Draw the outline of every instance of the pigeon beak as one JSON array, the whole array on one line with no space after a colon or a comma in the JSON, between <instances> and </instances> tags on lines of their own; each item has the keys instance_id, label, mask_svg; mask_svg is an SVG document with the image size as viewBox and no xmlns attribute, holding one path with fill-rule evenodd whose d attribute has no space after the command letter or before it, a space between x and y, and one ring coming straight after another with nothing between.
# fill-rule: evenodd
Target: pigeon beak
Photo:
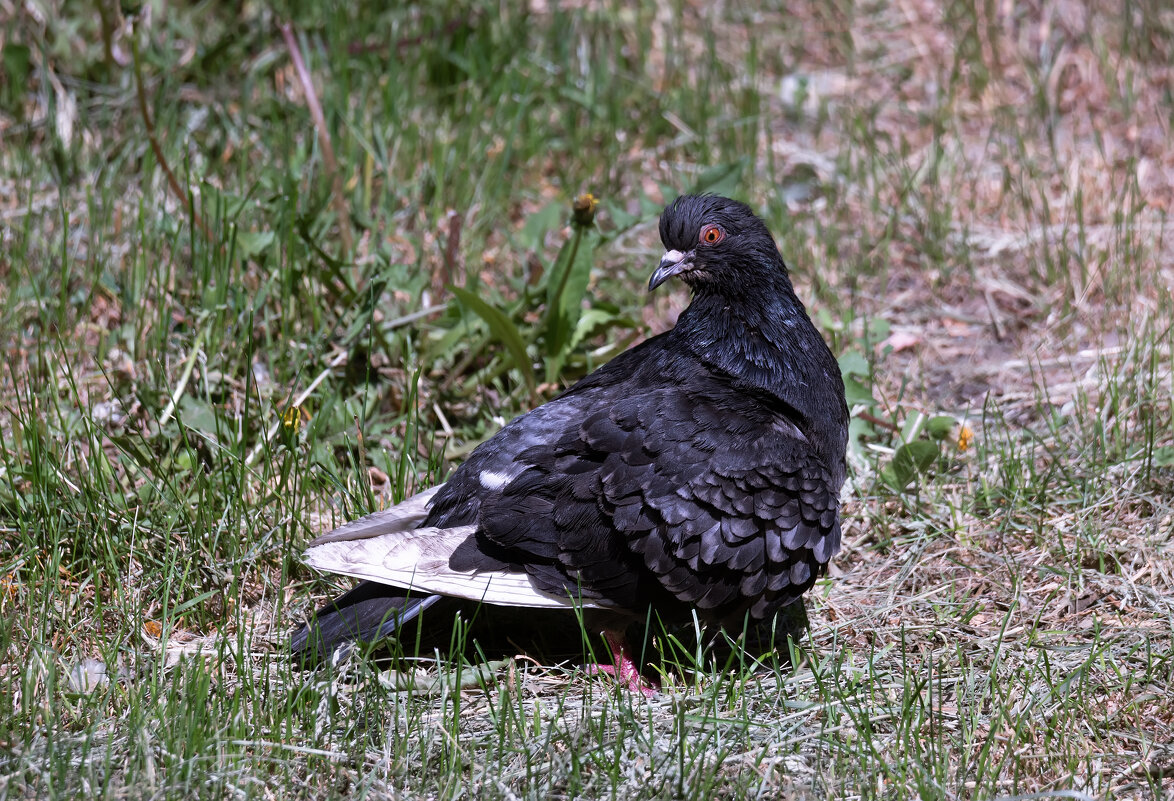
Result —
<instances>
[{"instance_id":1,"label":"pigeon beak","mask_svg":"<svg viewBox=\"0 0 1174 801\"><path fill-rule=\"evenodd\" d=\"M692 268L692 252L684 253L677 250L669 250L663 256L658 267L650 278L648 288L651 292L673 276L686 272Z\"/></svg>"}]
</instances>

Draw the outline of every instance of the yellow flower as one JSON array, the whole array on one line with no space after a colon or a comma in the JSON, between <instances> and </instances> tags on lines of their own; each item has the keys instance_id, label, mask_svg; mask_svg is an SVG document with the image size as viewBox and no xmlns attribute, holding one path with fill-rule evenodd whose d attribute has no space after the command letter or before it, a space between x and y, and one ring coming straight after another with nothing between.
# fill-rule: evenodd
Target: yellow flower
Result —
<instances>
[{"instance_id":1,"label":"yellow flower","mask_svg":"<svg viewBox=\"0 0 1174 801\"><path fill-rule=\"evenodd\" d=\"M282 424L288 433L297 433L303 423L308 422L310 418L308 411L303 406L289 406L282 414Z\"/></svg>"},{"instance_id":2,"label":"yellow flower","mask_svg":"<svg viewBox=\"0 0 1174 801\"><path fill-rule=\"evenodd\" d=\"M956 442L957 451L964 452L970 448L973 443L974 435L973 430L964 424L960 424Z\"/></svg>"},{"instance_id":3,"label":"yellow flower","mask_svg":"<svg viewBox=\"0 0 1174 801\"><path fill-rule=\"evenodd\" d=\"M598 204L598 200L592 193L585 193L578 196L573 203L573 215L572 219L574 224L583 227L589 227L593 223L595 212Z\"/></svg>"}]
</instances>

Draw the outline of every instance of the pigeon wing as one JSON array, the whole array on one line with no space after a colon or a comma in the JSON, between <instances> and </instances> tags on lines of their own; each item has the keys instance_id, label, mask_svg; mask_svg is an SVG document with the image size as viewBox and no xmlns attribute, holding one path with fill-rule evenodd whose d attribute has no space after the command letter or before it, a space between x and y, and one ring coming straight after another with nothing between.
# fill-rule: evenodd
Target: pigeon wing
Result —
<instances>
[{"instance_id":1,"label":"pigeon wing","mask_svg":"<svg viewBox=\"0 0 1174 801\"><path fill-rule=\"evenodd\" d=\"M569 607L572 601L566 592L544 593L535 588L524 573L507 568L488 571L475 568L460 570L450 567L451 554L474 533L475 526L467 525L444 528L417 525L428 516L428 505L442 485L417 494L398 505L353 521L312 541L304 554L304 562L315 569L394 586L424 594L437 594L502 605L547 608Z\"/></svg>"},{"instance_id":2,"label":"pigeon wing","mask_svg":"<svg viewBox=\"0 0 1174 801\"><path fill-rule=\"evenodd\" d=\"M838 482L785 413L733 388L723 377L705 373L693 376L686 391L679 382L629 380L623 396L592 404L592 411L572 419L557 441L528 448L516 458L522 468L502 491L482 499L478 530L464 548L498 554L526 571L535 586L550 594L567 593L636 611L650 603L672 601L698 608L708 619L765 618L809 588L839 547Z\"/></svg>"}]
</instances>

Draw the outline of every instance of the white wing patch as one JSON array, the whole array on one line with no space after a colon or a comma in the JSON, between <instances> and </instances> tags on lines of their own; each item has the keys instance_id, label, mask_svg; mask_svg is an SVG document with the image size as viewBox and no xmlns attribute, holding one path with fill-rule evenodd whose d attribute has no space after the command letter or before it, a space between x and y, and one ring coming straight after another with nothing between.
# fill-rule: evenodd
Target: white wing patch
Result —
<instances>
[{"instance_id":1,"label":"white wing patch","mask_svg":"<svg viewBox=\"0 0 1174 801\"><path fill-rule=\"evenodd\" d=\"M491 490L496 490L501 488L508 484L515 476L505 473L484 470L479 475L479 482L484 489Z\"/></svg>"}]
</instances>

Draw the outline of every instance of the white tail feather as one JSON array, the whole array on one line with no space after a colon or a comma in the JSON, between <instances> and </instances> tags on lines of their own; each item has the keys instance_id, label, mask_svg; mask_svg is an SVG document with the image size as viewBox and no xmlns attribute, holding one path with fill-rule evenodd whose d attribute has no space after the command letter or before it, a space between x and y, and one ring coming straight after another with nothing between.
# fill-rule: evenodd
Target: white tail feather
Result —
<instances>
[{"instance_id":1,"label":"white tail feather","mask_svg":"<svg viewBox=\"0 0 1174 801\"><path fill-rule=\"evenodd\" d=\"M394 506L353 521L318 537L308 544L310 548L331 542L348 541L381 536L385 534L410 530L416 528L427 516L432 497L443 485L439 485L416 494Z\"/></svg>"},{"instance_id":2,"label":"white tail feather","mask_svg":"<svg viewBox=\"0 0 1174 801\"><path fill-rule=\"evenodd\" d=\"M525 573L456 571L448 566L452 552L474 532L472 524L448 529L422 528L408 531L374 532L384 521L363 522L400 508L396 507L352 523L315 540L304 554L305 563L317 569L430 594L439 594L499 605L544 608L569 608L575 605L570 597L559 597L541 592L532 585ZM580 605L592 609L595 605L586 601Z\"/></svg>"}]
</instances>

